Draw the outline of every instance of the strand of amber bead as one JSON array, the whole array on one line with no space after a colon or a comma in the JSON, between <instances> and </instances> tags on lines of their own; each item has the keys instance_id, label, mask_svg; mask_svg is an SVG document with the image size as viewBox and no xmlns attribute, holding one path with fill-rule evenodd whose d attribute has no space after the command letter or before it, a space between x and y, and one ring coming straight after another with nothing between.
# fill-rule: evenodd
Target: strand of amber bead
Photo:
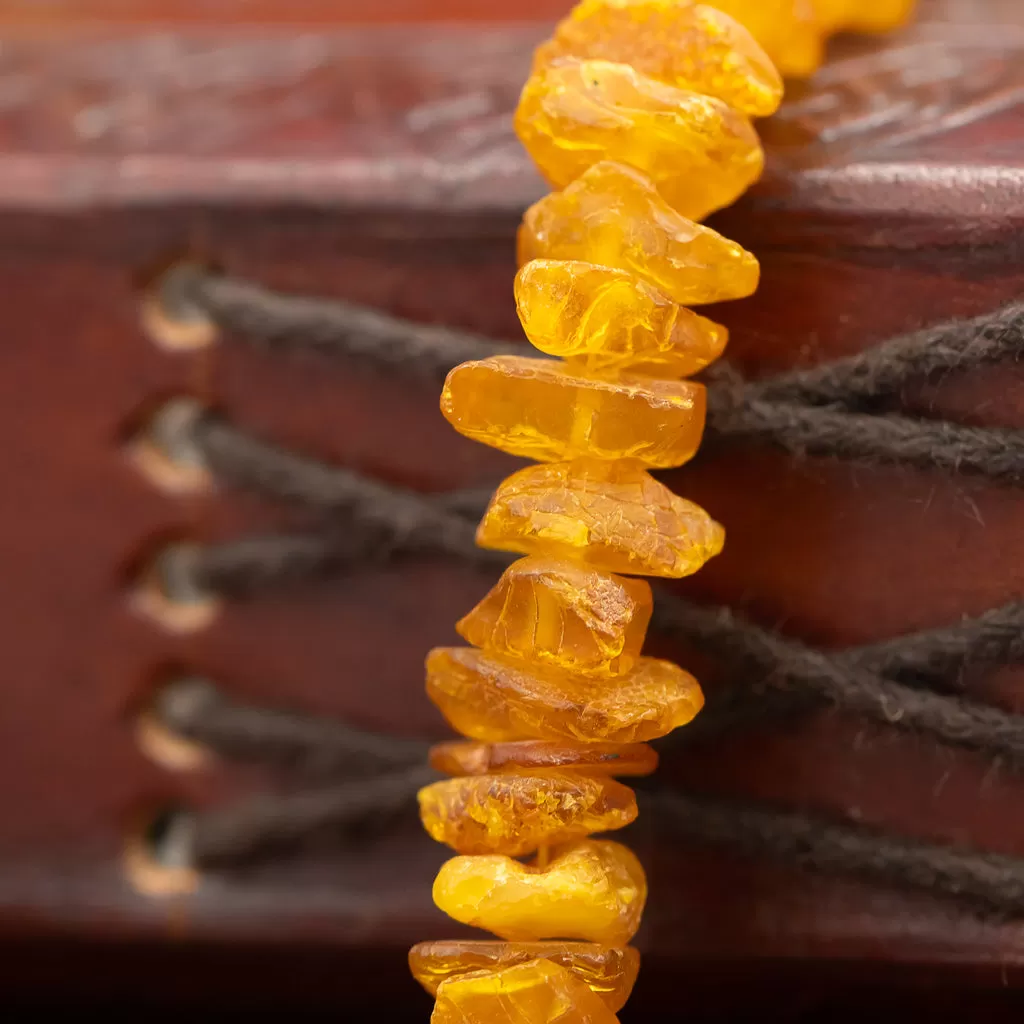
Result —
<instances>
[{"instance_id":1,"label":"strand of amber bead","mask_svg":"<svg viewBox=\"0 0 1024 1024\"><path fill-rule=\"evenodd\" d=\"M783 95L780 74L814 70L826 35L843 28L884 29L908 17L913 0L718 0L715 8L683 0L583 0L538 51L514 120L518 136L556 191L527 210L520 232L515 301L527 339L549 358L497 357L455 367L440 398L443 413L462 434L539 462L502 482L478 528L478 544L523 554L456 628L470 646L435 650L427 658L427 693L466 741L434 747L431 764L453 777L420 791L421 816L429 834L456 850L434 881L434 902L456 920L491 931L503 941L423 943L410 952L411 971L436 998L432 1024L613 1024L636 979L640 956L629 944L639 925L648 887L640 863L623 845L589 836L623 827L636 817L635 797L613 777L647 774L658 762L649 742L692 720L703 702L697 681L676 665L641 655L653 603L649 584L633 576L685 577L721 550L725 532L703 510L669 492L648 470L682 465L699 446L704 418L704 386L684 379L719 357L728 338L725 329L684 307L748 296L758 285L755 257L697 221L737 198L761 173L764 155L749 118L772 114Z\"/></svg>"}]
</instances>

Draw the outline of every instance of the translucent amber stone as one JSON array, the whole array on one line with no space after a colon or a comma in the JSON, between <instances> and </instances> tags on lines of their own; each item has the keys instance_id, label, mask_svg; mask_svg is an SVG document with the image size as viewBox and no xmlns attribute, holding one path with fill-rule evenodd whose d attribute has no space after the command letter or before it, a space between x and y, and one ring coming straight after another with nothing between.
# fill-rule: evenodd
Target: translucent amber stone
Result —
<instances>
[{"instance_id":1,"label":"translucent amber stone","mask_svg":"<svg viewBox=\"0 0 1024 1024\"><path fill-rule=\"evenodd\" d=\"M602 680L502 659L471 648L437 648L427 658L427 693L453 727L465 736L486 742L534 739L622 743L647 742L689 722L701 708L704 699L695 679L673 663L643 656L629 674Z\"/></svg>"},{"instance_id":2,"label":"translucent amber stone","mask_svg":"<svg viewBox=\"0 0 1024 1024\"><path fill-rule=\"evenodd\" d=\"M686 4L677 0L582 0L558 26L552 39L538 48L534 61L534 71L562 58L597 58L631 65L641 73L679 87L712 96L751 116L768 116L776 110L783 94L782 80L771 61L744 26L711 6Z\"/></svg>"},{"instance_id":3,"label":"translucent amber stone","mask_svg":"<svg viewBox=\"0 0 1024 1024\"><path fill-rule=\"evenodd\" d=\"M743 298L755 292L760 274L757 260L739 245L679 214L660 196L648 176L624 165L606 161L594 165L571 185L538 201L526 212L519 233L519 264L535 259L583 261L631 272L684 306Z\"/></svg>"},{"instance_id":4,"label":"translucent amber stone","mask_svg":"<svg viewBox=\"0 0 1024 1024\"><path fill-rule=\"evenodd\" d=\"M783 75L801 77L811 74L820 65L823 53L823 31L816 19L812 0L715 0L714 6L743 25L758 42ZM862 3L872 0L858 0Z\"/></svg>"},{"instance_id":5,"label":"translucent amber stone","mask_svg":"<svg viewBox=\"0 0 1024 1024\"><path fill-rule=\"evenodd\" d=\"M601 459L633 458L648 466L662 468L682 465L691 458L699 446L705 418L705 387L688 381L670 381L625 374L612 378L599 377L555 360L533 359L516 356L497 356L460 364L449 373L441 397L441 412L458 431L473 439L505 451L541 461L555 461L587 454Z\"/></svg>"},{"instance_id":6,"label":"translucent amber stone","mask_svg":"<svg viewBox=\"0 0 1024 1024\"><path fill-rule=\"evenodd\" d=\"M617 1018L604 1002L581 981L561 966L548 960L537 960L494 972L479 972L448 979L439 988L430 1024L617 1024Z\"/></svg>"},{"instance_id":7,"label":"translucent amber stone","mask_svg":"<svg viewBox=\"0 0 1024 1024\"><path fill-rule=\"evenodd\" d=\"M911 16L916 5L916 0L852 0L849 4L850 9L842 27L851 30L869 32L888 32L905 24Z\"/></svg>"},{"instance_id":8,"label":"translucent amber stone","mask_svg":"<svg viewBox=\"0 0 1024 1024\"><path fill-rule=\"evenodd\" d=\"M533 941L546 938L576 938L615 946L626 944L638 929L648 889L643 869L633 853L618 843L591 839L557 852L543 870L503 856L457 857L444 863L433 885L433 897L437 906L455 920L490 931L509 940Z\"/></svg>"},{"instance_id":9,"label":"translucent amber stone","mask_svg":"<svg viewBox=\"0 0 1024 1024\"><path fill-rule=\"evenodd\" d=\"M729 336L725 328L675 303L657 289L627 272L577 261L532 260L520 269L514 285L518 314L528 340L543 353L578 360L589 370L600 374L625 370L665 378L689 376L721 356Z\"/></svg>"},{"instance_id":10,"label":"translucent amber stone","mask_svg":"<svg viewBox=\"0 0 1024 1024\"><path fill-rule=\"evenodd\" d=\"M620 744L600 743L580 743L529 740L493 743L465 742L448 742L432 746L430 753L430 763L435 769L450 775L477 775L542 768L566 768L579 771L617 776L639 776L651 774L657 768L658 756L653 748L643 743Z\"/></svg>"},{"instance_id":11,"label":"translucent amber stone","mask_svg":"<svg viewBox=\"0 0 1024 1024\"><path fill-rule=\"evenodd\" d=\"M409 963L412 974L430 994L435 995L441 983L451 978L479 971L493 972L537 960L547 960L563 968L585 984L615 1013L624 1005L634 985L639 968L640 958L638 951L632 947L615 947L579 942L521 942L515 943L492 941L451 940L420 943L410 950Z\"/></svg>"},{"instance_id":12,"label":"translucent amber stone","mask_svg":"<svg viewBox=\"0 0 1024 1024\"><path fill-rule=\"evenodd\" d=\"M544 769L525 774L504 774L460 777L436 783L421 789L418 795L422 822L428 834L463 854L499 853L516 856L534 851L542 844L559 844L594 833L622 828L636 818L637 808L633 791L610 778L556 769Z\"/></svg>"},{"instance_id":13,"label":"translucent amber stone","mask_svg":"<svg viewBox=\"0 0 1024 1024\"><path fill-rule=\"evenodd\" d=\"M520 140L546 179L556 188L567 186L594 164L606 159L629 165L647 174L663 197L679 214L698 220L738 199L762 173L765 155L750 120L720 100L672 86L641 74L626 64L595 60L563 62L540 69L527 82L515 113L514 126Z\"/></svg>"},{"instance_id":14,"label":"translucent amber stone","mask_svg":"<svg viewBox=\"0 0 1024 1024\"><path fill-rule=\"evenodd\" d=\"M626 461L611 463L593 459L578 460L526 467L501 482L478 529L477 542L484 548L570 557L611 572L680 578L696 571L710 558L722 550L725 531L700 507L679 497L645 471L639 464Z\"/></svg>"},{"instance_id":15,"label":"translucent amber stone","mask_svg":"<svg viewBox=\"0 0 1024 1024\"><path fill-rule=\"evenodd\" d=\"M607 675L622 673L632 668L644 642L653 604L650 585L642 580L624 578L568 560L541 556L531 556L518 560L506 570L490 593L455 626L460 635L470 643L497 653L579 672Z\"/></svg>"}]
</instances>

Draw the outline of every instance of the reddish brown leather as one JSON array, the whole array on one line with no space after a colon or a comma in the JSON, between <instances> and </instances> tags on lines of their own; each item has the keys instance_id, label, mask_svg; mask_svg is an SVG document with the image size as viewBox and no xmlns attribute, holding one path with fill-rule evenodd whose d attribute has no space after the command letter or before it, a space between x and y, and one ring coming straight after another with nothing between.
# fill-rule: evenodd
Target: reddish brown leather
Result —
<instances>
[{"instance_id":1,"label":"reddish brown leather","mask_svg":"<svg viewBox=\"0 0 1024 1024\"><path fill-rule=\"evenodd\" d=\"M189 663L248 699L336 715L369 728L425 737L445 731L421 692L421 659L487 587L486 577L438 561L356 572L336 586L275 594L231 607L205 632L184 638L163 633L131 612L126 597L130 566L164 537L228 538L289 521L280 509L231 493L177 500L155 492L122 453L125 428L159 398L186 391L212 401L265 437L427 491L495 480L511 463L456 436L439 417L432 389L411 380L223 345L195 355L158 351L138 329L138 284L153 267L184 251L211 257L230 271L291 291L339 295L413 317L514 337L512 238L519 210L542 190L511 135L508 116L542 25L327 26L336 4L289 5L310 30L269 23L277 7L252 5L265 24L225 26L221 6L171 5L181 26L103 25L119 5L65 5L93 25L71 31L22 7L0 57L0 285L6 316L0 375L4 497L0 502L0 600L5 679L0 695L0 925L7 934L249 944L291 961L311 947L338 949L328 985L338 993L413 999L401 962L404 945L452 930L429 903L430 877L445 853L409 827L336 858L277 862L255 872L207 878L196 897L167 903L133 894L121 874L120 847L136 816L167 801L212 806L268 785L266 774L223 766L168 775L136 749L131 722L164 664ZM838 44L830 68L765 129L773 147L766 182L715 224L758 253L764 282L756 298L713 312L733 328L731 358L752 375L862 349L906 328L986 311L1019 295L1024 193L1024 125L1019 104L1024 8L1013 0L971 3L925 2L921 23L891 40ZM1014 490L921 472L874 469L749 450L680 470L674 487L705 504L729 529L727 552L681 588L823 646L859 643L948 622L1019 595L1024 574L1021 498ZM775 960L815 962L928 966L988 984L1016 981L1024 960L1021 928L984 925L944 903L720 857L677 853L642 831L635 837L656 895L639 942L649 957L637 1005L652 1011L681 971L761 974ZM735 794L824 811L909 833L1024 855L1021 782L978 758L826 712L771 734L737 737L666 765L666 774L702 792ZM1018 367L1000 367L913 391L910 407L973 422L1024 427L1024 380ZM977 683L979 693L1018 708L1022 673L1007 669ZM493 3L432 5L432 11L495 19ZM424 9L410 3L374 5L382 21ZM524 18L561 10L552 3L515 6ZM714 999L744 998L734 985L708 985Z\"/></svg>"}]
</instances>

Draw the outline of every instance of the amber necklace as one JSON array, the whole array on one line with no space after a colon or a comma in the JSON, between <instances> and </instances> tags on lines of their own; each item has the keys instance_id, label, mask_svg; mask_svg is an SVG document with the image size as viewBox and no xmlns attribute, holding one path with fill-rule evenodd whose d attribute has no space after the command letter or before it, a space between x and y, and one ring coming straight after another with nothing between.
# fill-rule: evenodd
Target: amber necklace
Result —
<instances>
[{"instance_id":1,"label":"amber necklace","mask_svg":"<svg viewBox=\"0 0 1024 1024\"><path fill-rule=\"evenodd\" d=\"M696 221L737 199L760 175L765 157L750 119L774 113L782 97L781 77L813 72L828 34L842 29L886 30L908 18L914 0L719 0L715 8L681 0L583 0L537 53L514 120L519 138L556 191L529 208L520 230L515 299L526 337L552 359L500 356L457 366L445 384L440 407L450 422L468 437L541 463L513 474L498 487L477 533L479 545L525 554L457 627L471 647L435 649L426 661L428 694L467 741L435 747L431 762L454 777L421 790L420 807L426 830L461 854L444 864L433 886L436 904L456 920L492 931L504 941L422 943L409 953L413 973L436 997L433 1024L607 1024L629 996L640 962L629 942L638 928L648 889L640 863L622 844L586 837L628 825L638 814L634 793L612 777L650 773L658 758L647 742L689 722L703 705L698 683L677 665L640 654L652 608L651 586L634 575L680 578L697 570L723 547L724 531L703 510L673 494L647 471L683 465L698 448L704 421L704 386L681 378L707 367L725 348L726 329L682 307L746 297L757 288L759 267L752 254Z\"/></svg>"}]
</instances>

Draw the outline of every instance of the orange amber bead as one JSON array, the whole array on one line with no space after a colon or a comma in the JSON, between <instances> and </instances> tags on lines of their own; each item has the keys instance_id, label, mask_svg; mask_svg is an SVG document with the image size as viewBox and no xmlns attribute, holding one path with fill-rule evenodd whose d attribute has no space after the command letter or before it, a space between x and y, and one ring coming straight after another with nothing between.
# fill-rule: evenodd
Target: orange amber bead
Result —
<instances>
[{"instance_id":1,"label":"orange amber bead","mask_svg":"<svg viewBox=\"0 0 1024 1024\"><path fill-rule=\"evenodd\" d=\"M617 1024L617 1018L599 997L571 973L550 960L535 960L494 972L480 972L454 977L440 984L430 1024L568 1024Z\"/></svg>"},{"instance_id":2,"label":"orange amber bead","mask_svg":"<svg viewBox=\"0 0 1024 1024\"><path fill-rule=\"evenodd\" d=\"M471 648L437 648L427 658L427 694L457 731L471 738L487 742L535 739L622 743L643 742L659 737L689 722L701 708L704 698L695 679L675 664L642 656L631 672L604 680L515 662Z\"/></svg>"},{"instance_id":3,"label":"orange amber bead","mask_svg":"<svg viewBox=\"0 0 1024 1024\"><path fill-rule=\"evenodd\" d=\"M525 85L515 116L515 129L523 145L547 180L556 188L565 187L600 160L612 160L634 167L648 175L666 201L678 212L697 221L733 202L761 175L765 158L757 135L748 119L720 100L672 86L641 74L627 64L595 60L562 62L536 72Z\"/></svg>"},{"instance_id":4,"label":"orange amber bead","mask_svg":"<svg viewBox=\"0 0 1024 1024\"><path fill-rule=\"evenodd\" d=\"M643 645L653 605L650 585L645 581L618 576L564 559L530 555L511 564L488 595L455 626L461 636L473 645L500 654L574 671L602 675L618 674L631 669Z\"/></svg>"},{"instance_id":5,"label":"orange amber bead","mask_svg":"<svg viewBox=\"0 0 1024 1024\"><path fill-rule=\"evenodd\" d=\"M679 214L660 196L648 176L624 165L606 161L596 164L564 190L541 199L527 210L519 231L519 264L538 258L588 262L631 272L682 305L702 304L746 297L756 291L759 275L758 261L739 245Z\"/></svg>"},{"instance_id":6,"label":"orange amber bead","mask_svg":"<svg viewBox=\"0 0 1024 1024\"><path fill-rule=\"evenodd\" d=\"M728 339L727 329L673 302L652 286L626 272L579 261L532 260L521 268L515 280L516 307L526 336L535 347L546 354L578 360L590 371L607 373L625 370L668 379L693 374L720 356Z\"/></svg>"},{"instance_id":7,"label":"orange amber bead","mask_svg":"<svg viewBox=\"0 0 1024 1024\"><path fill-rule=\"evenodd\" d=\"M611 378L599 377L557 361L513 356L499 356L460 364L449 373L441 397L441 412L458 431L473 439L513 454L546 462L586 455L606 459L633 458L651 467L666 468L682 465L692 457L699 445L704 426L706 397L704 386L687 381L668 381L624 374Z\"/></svg>"},{"instance_id":8,"label":"orange amber bead","mask_svg":"<svg viewBox=\"0 0 1024 1024\"><path fill-rule=\"evenodd\" d=\"M718 98L738 110L757 117L773 114L782 99L783 83L772 62L744 26L713 7L670 0L582 0L558 26L553 38L539 47L534 60L535 71L563 58L596 58L629 64L642 73L680 88Z\"/></svg>"},{"instance_id":9,"label":"orange amber bead","mask_svg":"<svg viewBox=\"0 0 1024 1024\"><path fill-rule=\"evenodd\" d=\"M565 969L589 987L613 1012L617 1012L625 1003L634 985L639 968L640 958L638 951L632 947L614 947L582 942L521 942L515 943L495 941L450 940L420 943L410 950L409 963L412 974L430 994L435 995L441 983L451 978L478 971L491 972L537 960L547 960Z\"/></svg>"},{"instance_id":10,"label":"orange amber bead","mask_svg":"<svg viewBox=\"0 0 1024 1024\"><path fill-rule=\"evenodd\" d=\"M453 776L486 774L548 768L564 768L578 771L616 776L639 776L651 774L657 767L658 753L646 744L578 743L528 740L497 743L456 741L434 745L430 752L430 764L437 770Z\"/></svg>"},{"instance_id":11,"label":"orange amber bead","mask_svg":"<svg viewBox=\"0 0 1024 1024\"><path fill-rule=\"evenodd\" d=\"M637 808L633 790L609 778L557 769L545 769L522 773L459 777L429 785L419 791L420 817L428 834L463 854L502 853L513 857L531 852L544 844L559 844L594 833L622 828L636 818Z\"/></svg>"},{"instance_id":12,"label":"orange amber bead","mask_svg":"<svg viewBox=\"0 0 1024 1024\"><path fill-rule=\"evenodd\" d=\"M674 494L636 463L628 461L610 462L583 458L573 461L526 467L499 484L477 532L477 543L485 548L568 557L610 572L681 578L698 570L707 560L722 551L725 531L702 508Z\"/></svg>"},{"instance_id":13,"label":"orange amber bead","mask_svg":"<svg viewBox=\"0 0 1024 1024\"><path fill-rule=\"evenodd\" d=\"M643 870L635 855L623 845L605 840L587 840L557 851L545 868L530 866L505 856L456 857L443 864L432 887L435 905L457 921L487 930L509 940L533 941L546 938L577 938L615 946L626 944L638 929L648 889Z\"/></svg>"}]
</instances>

